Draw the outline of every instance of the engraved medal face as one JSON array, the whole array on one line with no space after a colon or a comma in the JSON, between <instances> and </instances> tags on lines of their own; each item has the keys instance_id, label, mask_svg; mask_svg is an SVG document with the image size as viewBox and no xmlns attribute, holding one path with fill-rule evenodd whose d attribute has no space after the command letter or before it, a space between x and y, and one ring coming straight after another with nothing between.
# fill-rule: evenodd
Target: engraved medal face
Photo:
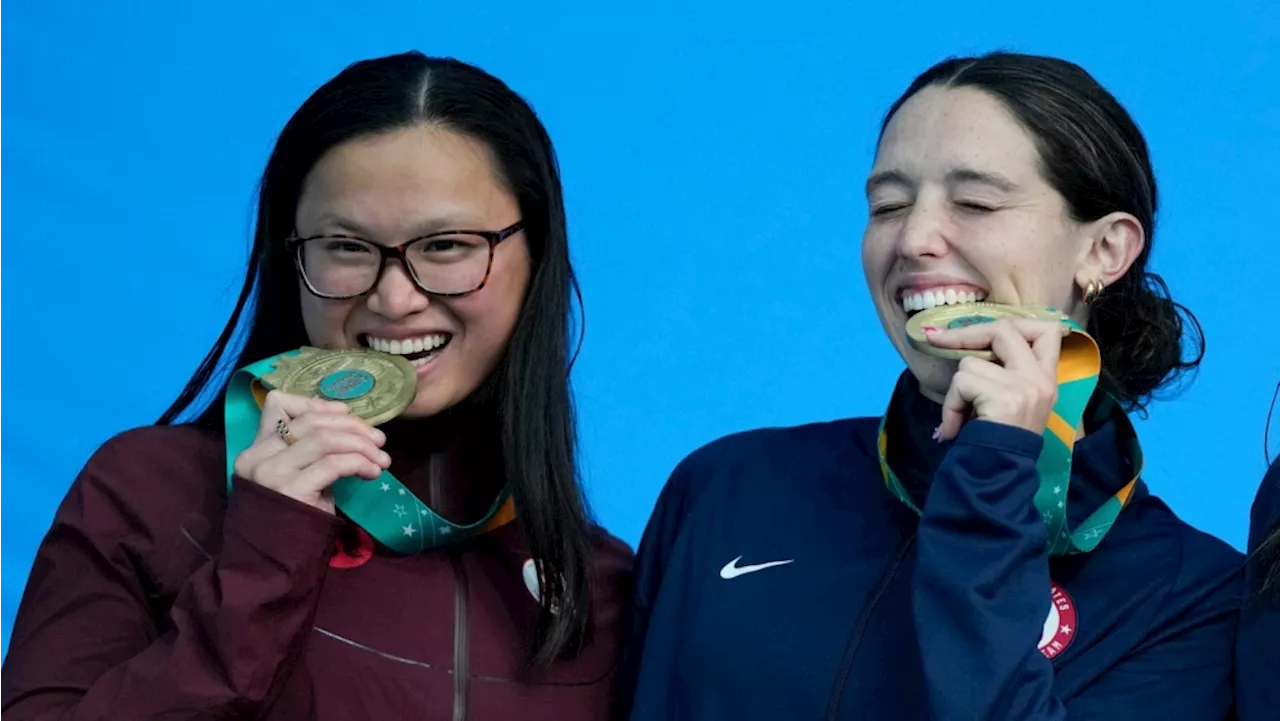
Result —
<instances>
[{"instance_id":1,"label":"engraved medal face","mask_svg":"<svg viewBox=\"0 0 1280 721\"><path fill-rule=\"evenodd\" d=\"M375 426L395 418L411 404L415 396L417 377L414 367L404 357L363 348L332 350L304 347L295 355L284 355L277 361L274 372L262 376L262 384L286 393L343 402L356 414Z\"/></svg>"},{"instance_id":2,"label":"engraved medal face","mask_svg":"<svg viewBox=\"0 0 1280 721\"><path fill-rule=\"evenodd\" d=\"M358 399L373 391L376 386L375 375L361 368L344 368L327 375L320 381L319 388L320 395L328 400L347 401Z\"/></svg>"},{"instance_id":3,"label":"engraved medal face","mask_svg":"<svg viewBox=\"0 0 1280 721\"><path fill-rule=\"evenodd\" d=\"M907 320L906 329L908 341L917 350L943 359L958 360L966 356L974 356L987 360L995 360L995 355L991 350L938 348L929 343L923 329L929 327L944 330L956 329L978 324L992 322L1004 318L1024 318L1065 321L1066 315L1049 309L1033 306L1014 306L983 302L938 306L918 312ZM1070 327L1063 321L1061 327L1063 338L1070 334Z\"/></svg>"}]
</instances>

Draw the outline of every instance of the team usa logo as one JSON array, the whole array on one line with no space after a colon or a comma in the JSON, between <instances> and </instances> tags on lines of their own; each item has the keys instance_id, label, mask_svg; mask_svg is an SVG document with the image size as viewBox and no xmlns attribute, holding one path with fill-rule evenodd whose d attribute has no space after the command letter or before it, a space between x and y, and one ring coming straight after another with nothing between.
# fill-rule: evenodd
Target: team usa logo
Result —
<instances>
[{"instance_id":1,"label":"team usa logo","mask_svg":"<svg viewBox=\"0 0 1280 721\"><path fill-rule=\"evenodd\" d=\"M1077 611L1073 601L1061 586L1051 582L1051 603L1048 616L1045 621L1038 647L1042 654L1049 659L1053 659L1068 647L1076 634Z\"/></svg>"}]
</instances>

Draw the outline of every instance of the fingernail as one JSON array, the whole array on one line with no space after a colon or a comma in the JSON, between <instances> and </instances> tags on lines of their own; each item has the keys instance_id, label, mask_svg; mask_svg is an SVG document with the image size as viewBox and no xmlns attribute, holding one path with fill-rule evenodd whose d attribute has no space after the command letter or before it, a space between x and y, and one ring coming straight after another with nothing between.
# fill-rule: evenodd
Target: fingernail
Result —
<instances>
[{"instance_id":1,"label":"fingernail","mask_svg":"<svg viewBox=\"0 0 1280 721\"><path fill-rule=\"evenodd\" d=\"M391 462L391 459L388 453L384 452L380 452L379 457L381 461L384 466L389 466Z\"/></svg>"},{"instance_id":2,"label":"fingernail","mask_svg":"<svg viewBox=\"0 0 1280 721\"><path fill-rule=\"evenodd\" d=\"M931 438L936 441L939 440L941 432L941 425L939 425L934 428Z\"/></svg>"},{"instance_id":3,"label":"fingernail","mask_svg":"<svg viewBox=\"0 0 1280 721\"><path fill-rule=\"evenodd\" d=\"M925 326L921 329L926 335L931 333L935 333L940 332L938 328L931 326Z\"/></svg>"}]
</instances>

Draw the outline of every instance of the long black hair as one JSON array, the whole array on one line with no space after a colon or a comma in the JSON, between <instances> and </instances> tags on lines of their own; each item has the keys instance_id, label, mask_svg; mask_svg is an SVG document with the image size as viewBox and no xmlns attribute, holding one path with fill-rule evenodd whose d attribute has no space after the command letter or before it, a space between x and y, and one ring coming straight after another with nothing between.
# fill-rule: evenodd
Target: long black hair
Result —
<instances>
[{"instance_id":1,"label":"long black hair","mask_svg":"<svg viewBox=\"0 0 1280 721\"><path fill-rule=\"evenodd\" d=\"M1117 399L1126 410L1143 410L1154 393L1200 365L1206 347L1200 324L1187 308L1171 299L1165 280L1146 269L1152 251L1157 209L1157 187L1146 142L1138 126L1117 99L1080 66L1058 58L995 51L979 57L959 57L943 60L919 75L887 112L881 128L881 136L895 113L915 94L928 86L969 87L984 91L1002 103L1036 141L1043 178L1063 196L1074 220L1088 222L1120 210L1132 214L1142 224L1147 241L1128 271L1092 303L1087 330L1098 342L1102 355L1101 387Z\"/></svg>"},{"instance_id":2,"label":"long black hair","mask_svg":"<svg viewBox=\"0 0 1280 721\"><path fill-rule=\"evenodd\" d=\"M579 650L590 639L592 529L576 466L575 414L568 375L570 366L571 295L580 296L570 260L559 170L552 142L532 108L500 80L475 67L456 60L410 52L353 63L313 93L286 123L268 160L258 192L256 229L243 288L227 325L182 392L158 422L167 425L195 412L197 425L221 430L226 374L247 363L305 345L296 270L284 242L291 231L304 179L323 155L343 142L421 123L434 123L487 144L499 175L519 202L531 261L531 280L518 321L500 364L485 384L497 411L503 462L530 551L540 566L541 606L528 657L531 667L542 668ZM201 401L214 401L200 411Z\"/></svg>"}]
</instances>

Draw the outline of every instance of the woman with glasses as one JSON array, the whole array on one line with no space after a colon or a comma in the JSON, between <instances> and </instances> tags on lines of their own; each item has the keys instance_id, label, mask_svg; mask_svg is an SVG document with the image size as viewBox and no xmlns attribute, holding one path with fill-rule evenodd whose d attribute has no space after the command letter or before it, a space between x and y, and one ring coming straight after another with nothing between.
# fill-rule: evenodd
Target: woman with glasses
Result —
<instances>
[{"instance_id":1,"label":"woman with glasses","mask_svg":"<svg viewBox=\"0 0 1280 721\"><path fill-rule=\"evenodd\" d=\"M3 676L3 711L13 719L340 719L459 718L592 719L608 715L624 590L630 586L630 550L590 521L578 481L569 380L571 269L560 183L552 144L532 109L500 80L464 63L410 53L355 63L317 90L291 118L280 135L262 178L255 241L243 290L228 324L192 380L156 426L125 431L96 451L72 486L40 548L15 624ZM392 408L379 419L356 411L386 389ZM319 393L301 393L291 383L314 368ZM345 367L353 357L373 365Z\"/></svg>"},{"instance_id":2,"label":"woman with glasses","mask_svg":"<svg viewBox=\"0 0 1280 721\"><path fill-rule=\"evenodd\" d=\"M1144 462L1127 411L1143 407L1155 391L1198 362L1203 342L1194 332L1195 359L1184 358L1184 317L1159 278L1148 271L1156 209L1156 186L1143 136L1121 105L1084 70L1064 60L994 53L940 62L917 78L886 114L867 188L869 218L862 241L863 268L877 313L907 369L885 387L886 413L878 416L740 433L702 447L679 465L662 493L637 555L635 604L620 675L624 706L636 721L750 719L1222 719L1232 702L1232 651L1239 595L1240 553L1180 521L1140 480Z\"/></svg>"}]
</instances>

